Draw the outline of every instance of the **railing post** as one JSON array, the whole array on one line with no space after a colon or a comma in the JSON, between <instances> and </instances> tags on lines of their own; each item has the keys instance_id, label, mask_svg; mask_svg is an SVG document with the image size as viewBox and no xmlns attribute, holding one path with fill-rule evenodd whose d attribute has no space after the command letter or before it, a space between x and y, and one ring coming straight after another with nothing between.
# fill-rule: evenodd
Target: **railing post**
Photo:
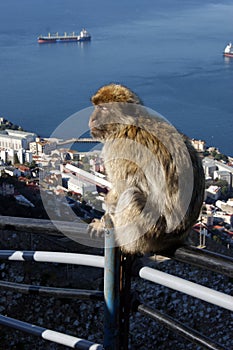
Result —
<instances>
[{"instance_id":1,"label":"railing post","mask_svg":"<svg viewBox=\"0 0 233 350\"><path fill-rule=\"evenodd\" d=\"M129 322L130 314L132 303L131 286L132 264L134 258L132 256L128 255L124 255L122 254L121 258L120 291L121 298L120 307L120 330L121 336L120 341L121 339L120 348L122 350L127 350L128 348L129 336Z\"/></svg>"},{"instance_id":2,"label":"railing post","mask_svg":"<svg viewBox=\"0 0 233 350\"><path fill-rule=\"evenodd\" d=\"M120 309L120 249L117 247L115 247L114 232L114 228L109 228L105 234L105 256L104 279L104 298L105 302L104 317L104 350L119 350L120 346L120 331L119 327L120 321L119 319L120 317L119 313Z\"/></svg>"}]
</instances>

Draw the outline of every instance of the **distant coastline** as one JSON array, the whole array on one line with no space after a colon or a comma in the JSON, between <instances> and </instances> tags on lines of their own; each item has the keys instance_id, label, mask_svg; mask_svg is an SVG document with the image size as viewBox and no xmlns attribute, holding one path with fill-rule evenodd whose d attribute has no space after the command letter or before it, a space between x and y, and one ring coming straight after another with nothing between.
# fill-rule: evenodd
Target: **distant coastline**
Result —
<instances>
[{"instance_id":1,"label":"distant coastline","mask_svg":"<svg viewBox=\"0 0 233 350\"><path fill-rule=\"evenodd\" d=\"M101 148L97 146L101 143L97 142L90 143L86 142L77 142L79 143L74 142L73 144L72 142L72 149L79 152L88 152L97 150ZM203 151L204 156L209 156L210 152L214 152L217 156L216 160L223 160L228 158L230 162L233 162L233 155L226 154L221 152L221 150L213 145L207 145ZM16 125L6 118L2 116L0 116L0 132L1 132L7 129L14 130L24 131L28 131L28 130L23 129L22 126ZM194 147L200 154L201 152L200 145L202 146L201 147L207 143L203 140L194 139L190 139ZM46 136L41 135L43 139L44 138L48 139L50 138L44 137ZM36 134L38 134L37 133L31 130L29 131Z\"/></svg>"}]
</instances>

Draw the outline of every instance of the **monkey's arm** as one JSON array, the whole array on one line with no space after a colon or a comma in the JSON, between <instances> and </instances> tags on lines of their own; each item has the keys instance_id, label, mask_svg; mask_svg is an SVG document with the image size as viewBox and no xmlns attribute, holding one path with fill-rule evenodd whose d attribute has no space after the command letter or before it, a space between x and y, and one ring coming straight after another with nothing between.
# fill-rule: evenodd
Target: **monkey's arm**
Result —
<instances>
[{"instance_id":1,"label":"monkey's arm","mask_svg":"<svg viewBox=\"0 0 233 350\"><path fill-rule=\"evenodd\" d=\"M119 196L114 189L111 189L108 193L105 198L105 202L106 206L107 207L106 212L103 217L99 220L94 218L93 222L88 225L88 234L92 237L103 237L105 232L105 230L108 226L112 226L112 228L114 224L113 222L113 218L115 211L115 207L116 207Z\"/></svg>"}]
</instances>

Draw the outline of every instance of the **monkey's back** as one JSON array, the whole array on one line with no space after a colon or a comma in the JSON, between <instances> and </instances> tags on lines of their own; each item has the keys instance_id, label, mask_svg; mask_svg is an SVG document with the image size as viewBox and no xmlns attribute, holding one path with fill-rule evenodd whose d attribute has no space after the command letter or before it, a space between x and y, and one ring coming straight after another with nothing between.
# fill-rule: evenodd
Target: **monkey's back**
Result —
<instances>
[{"instance_id":1,"label":"monkey's back","mask_svg":"<svg viewBox=\"0 0 233 350\"><path fill-rule=\"evenodd\" d=\"M129 217L128 234L125 230L127 219L125 216L122 223L118 217L115 227L117 236L122 238L124 226L124 233L135 236L134 243L125 245L125 251L132 251L140 248L143 253L150 248L160 250L175 240L182 239L197 219L203 201L204 179L201 162L196 152L186 137L179 133L172 125L165 121L161 117L151 116L146 112L144 116L137 116L132 124L132 117L125 116L124 122L118 124L118 129L114 131L114 137L110 137L104 142L103 153L106 170L109 180L112 184L117 198L128 203L133 192L128 189L133 189L142 195L143 208L133 224L132 217ZM138 234L140 229L143 234Z\"/></svg>"}]
</instances>

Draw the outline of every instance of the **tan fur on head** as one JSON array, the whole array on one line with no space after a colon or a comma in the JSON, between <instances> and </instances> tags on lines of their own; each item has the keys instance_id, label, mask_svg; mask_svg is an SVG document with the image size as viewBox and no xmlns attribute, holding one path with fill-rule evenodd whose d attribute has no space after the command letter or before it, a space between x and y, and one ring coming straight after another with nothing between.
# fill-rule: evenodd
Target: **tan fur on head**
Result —
<instances>
[{"instance_id":1,"label":"tan fur on head","mask_svg":"<svg viewBox=\"0 0 233 350\"><path fill-rule=\"evenodd\" d=\"M139 97L125 86L119 84L115 84L111 83L113 84L106 85L100 88L95 95L92 96L91 100L94 105L98 105L102 103L117 102L124 102L129 103L142 104L142 103Z\"/></svg>"}]
</instances>

